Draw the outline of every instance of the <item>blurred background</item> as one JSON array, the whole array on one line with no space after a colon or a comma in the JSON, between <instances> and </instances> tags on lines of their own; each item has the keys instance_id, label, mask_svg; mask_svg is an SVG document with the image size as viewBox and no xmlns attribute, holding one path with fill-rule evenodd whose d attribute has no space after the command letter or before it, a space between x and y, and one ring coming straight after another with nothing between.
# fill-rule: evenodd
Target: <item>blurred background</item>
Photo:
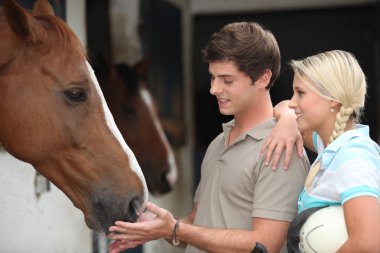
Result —
<instances>
[{"instance_id":1,"label":"blurred background","mask_svg":"<svg viewBox=\"0 0 380 253\"><path fill-rule=\"evenodd\" d=\"M154 198L155 202L171 211L178 217L188 214L191 210L193 194L199 180L199 173L201 162L208 144L222 131L221 124L231 119L220 114L214 97L209 94L209 80L208 67L201 59L201 51L211 35L229 22L242 21L255 21L272 31L278 41L282 55L282 68L280 77L271 90L273 104L292 97L292 73L287 64L291 59L297 59L328 50L339 49L351 52L356 56L366 75L368 83L368 94L365 112L362 122L370 126L372 138L379 143L380 125L380 38L380 1L375 0L178 0L51 0L57 14L70 25L87 49L91 65L98 65L98 60L105 58L114 63L126 63L132 67L147 58L149 65L146 74L147 84L156 102L157 110L166 134L176 154L176 160L179 170L179 178L175 187L170 193ZM163 241L157 241L135 250L125 252L183 252L183 250L172 247ZM94 236L86 252L106 252L107 240ZM34 0L18 0L23 7L32 8Z\"/></svg>"},{"instance_id":2,"label":"blurred background","mask_svg":"<svg viewBox=\"0 0 380 253\"><path fill-rule=\"evenodd\" d=\"M380 94L380 5L378 0L324 0L320 1L306 0L265 1L255 0L97 0L86 2L87 36L87 45L91 56L106 52L115 62L127 60L131 64L140 58L149 57L152 61L149 69L148 84L158 103L159 113L166 124L166 132L174 147L189 146L194 168L194 186L199 181L199 169L205 150L212 139L221 132L221 123L230 119L220 114L214 97L209 94L209 78L208 67L201 59L201 51L211 35L229 22L242 21L256 21L272 31L277 39L282 53L282 69L280 77L271 91L274 105L281 100L292 98L292 73L287 63L292 59L297 59L328 50L339 49L351 52L356 56L366 75L369 87L366 107L362 122L371 126L371 136L375 141L379 141L379 114L380 104L376 99Z\"/></svg>"}]
</instances>

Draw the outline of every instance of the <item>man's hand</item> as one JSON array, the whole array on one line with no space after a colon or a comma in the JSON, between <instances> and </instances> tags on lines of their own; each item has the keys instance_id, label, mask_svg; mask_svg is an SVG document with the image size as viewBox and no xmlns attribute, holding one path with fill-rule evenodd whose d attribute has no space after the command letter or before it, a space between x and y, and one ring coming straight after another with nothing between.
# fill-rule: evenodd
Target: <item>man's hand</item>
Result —
<instances>
[{"instance_id":1,"label":"man's hand","mask_svg":"<svg viewBox=\"0 0 380 253\"><path fill-rule=\"evenodd\" d=\"M148 241L129 241L121 240L117 240L115 241L109 245L109 249L108 247L110 253L118 253L127 249L134 248Z\"/></svg>"},{"instance_id":2,"label":"man's hand","mask_svg":"<svg viewBox=\"0 0 380 253\"><path fill-rule=\"evenodd\" d=\"M115 249L122 247L125 249L128 248L132 248L146 242L163 238L169 239L171 236L172 230L176 222L172 214L168 211L155 205L151 202L147 202L146 209L150 212L145 212L141 214L137 223L133 223L120 221L115 222L115 226L110 226L111 235L110 233L108 237L111 239L116 240L109 248L112 253L119 252Z\"/></svg>"}]
</instances>

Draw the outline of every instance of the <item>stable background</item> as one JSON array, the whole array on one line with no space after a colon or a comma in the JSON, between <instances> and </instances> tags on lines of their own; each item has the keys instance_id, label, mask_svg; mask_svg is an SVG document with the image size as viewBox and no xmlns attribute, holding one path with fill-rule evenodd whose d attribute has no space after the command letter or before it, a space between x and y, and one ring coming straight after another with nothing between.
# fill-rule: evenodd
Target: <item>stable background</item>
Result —
<instances>
[{"instance_id":1,"label":"stable background","mask_svg":"<svg viewBox=\"0 0 380 253\"><path fill-rule=\"evenodd\" d=\"M363 123L370 125L372 138L379 143L380 139L380 103L377 99L380 95L380 2L376 0L265 0L59 0L52 0L56 13L69 24L88 50L90 62L96 63L97 56L102 55L116 63L123 62L133 65L147 57L151 61L147 79L168 137L175 151L179 170L179 181L171 193L152 199L158 204L170 210L177 216L186 215L191 210L193 194L199 179L199 169L207 145L222 130L221 124L231 118L220 115L215 98L209 94L209 81L208 66L201 61L201 50L211 35L227 23L237 21L256 21L272 31L277 39L282 53L282 68L280 77L271 91L274 104L292 96L292 73L286 63L291 59L296 59L327 50L340 49L352 52L357 58L367 76L368 86L368 96ZM81 215L58 189L52 187L36 197L35 171L27 164L21 163L4 152L0 154L0 197L2 204L0 211L0 252L106 252L106 239L89 231L85 226ZM160 253L182 252L184 250L172 247L160 239L134 251ZM32 8L34 0L18 0L22 6Z\"/></svg>"}]
</instances>

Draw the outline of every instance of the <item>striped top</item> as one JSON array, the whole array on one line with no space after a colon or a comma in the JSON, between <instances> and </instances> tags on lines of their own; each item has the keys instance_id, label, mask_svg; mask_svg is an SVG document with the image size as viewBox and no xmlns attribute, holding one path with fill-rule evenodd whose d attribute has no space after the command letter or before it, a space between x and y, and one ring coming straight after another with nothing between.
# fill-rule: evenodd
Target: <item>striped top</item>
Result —
<instances>
[{"instance_id":1,"label":"striped top","mask_svg":"<svg viewBox=\"0 0 380 253\"><path fill-rule=\"evenodd\" d=\"M313 142L318 155L313 165L321 160L321 168L314 180L309 191L305 189L301 192L298 203L298 211L300 212L308 208L325 206L342 205L347 201L358 196L372 196L380 200L380 147L369 138L369 126L357 124L354 130L350 130L345 132L325 148L320 137L314 131L313 138Z\"/></svg>"}]
</instances>

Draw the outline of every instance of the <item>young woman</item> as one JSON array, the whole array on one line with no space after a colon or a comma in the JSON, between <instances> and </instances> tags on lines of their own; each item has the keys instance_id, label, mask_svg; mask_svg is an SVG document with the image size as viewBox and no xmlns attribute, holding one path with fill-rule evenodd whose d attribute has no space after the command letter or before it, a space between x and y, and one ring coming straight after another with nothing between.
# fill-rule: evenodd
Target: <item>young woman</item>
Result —
<instances>
[{"instance_id":1,"label":"young woman","mask_svg":"<svg viewBox=\"0 0 380 253\"><path fill-rule=\"evenodd\" d=\"M365 103L366 89L366 82L364 74L357 61L352 54L344 51L334 50L308 57L302 60L295 60L290 63L294 71L293 90L294 94L291 100L276 106L275 116L279 118L286 117L296 118L299 130L303 136L305 146L319 154L311 168L303 190L299 198L299 212L312 208L318 207L342 205L349 239L339 248L338 252L367 252L380 253L380 147L370 139L368 126L358 124L359 117ZM289 108L285 108L286 103Z\"/></svg>"}]
</instances>

